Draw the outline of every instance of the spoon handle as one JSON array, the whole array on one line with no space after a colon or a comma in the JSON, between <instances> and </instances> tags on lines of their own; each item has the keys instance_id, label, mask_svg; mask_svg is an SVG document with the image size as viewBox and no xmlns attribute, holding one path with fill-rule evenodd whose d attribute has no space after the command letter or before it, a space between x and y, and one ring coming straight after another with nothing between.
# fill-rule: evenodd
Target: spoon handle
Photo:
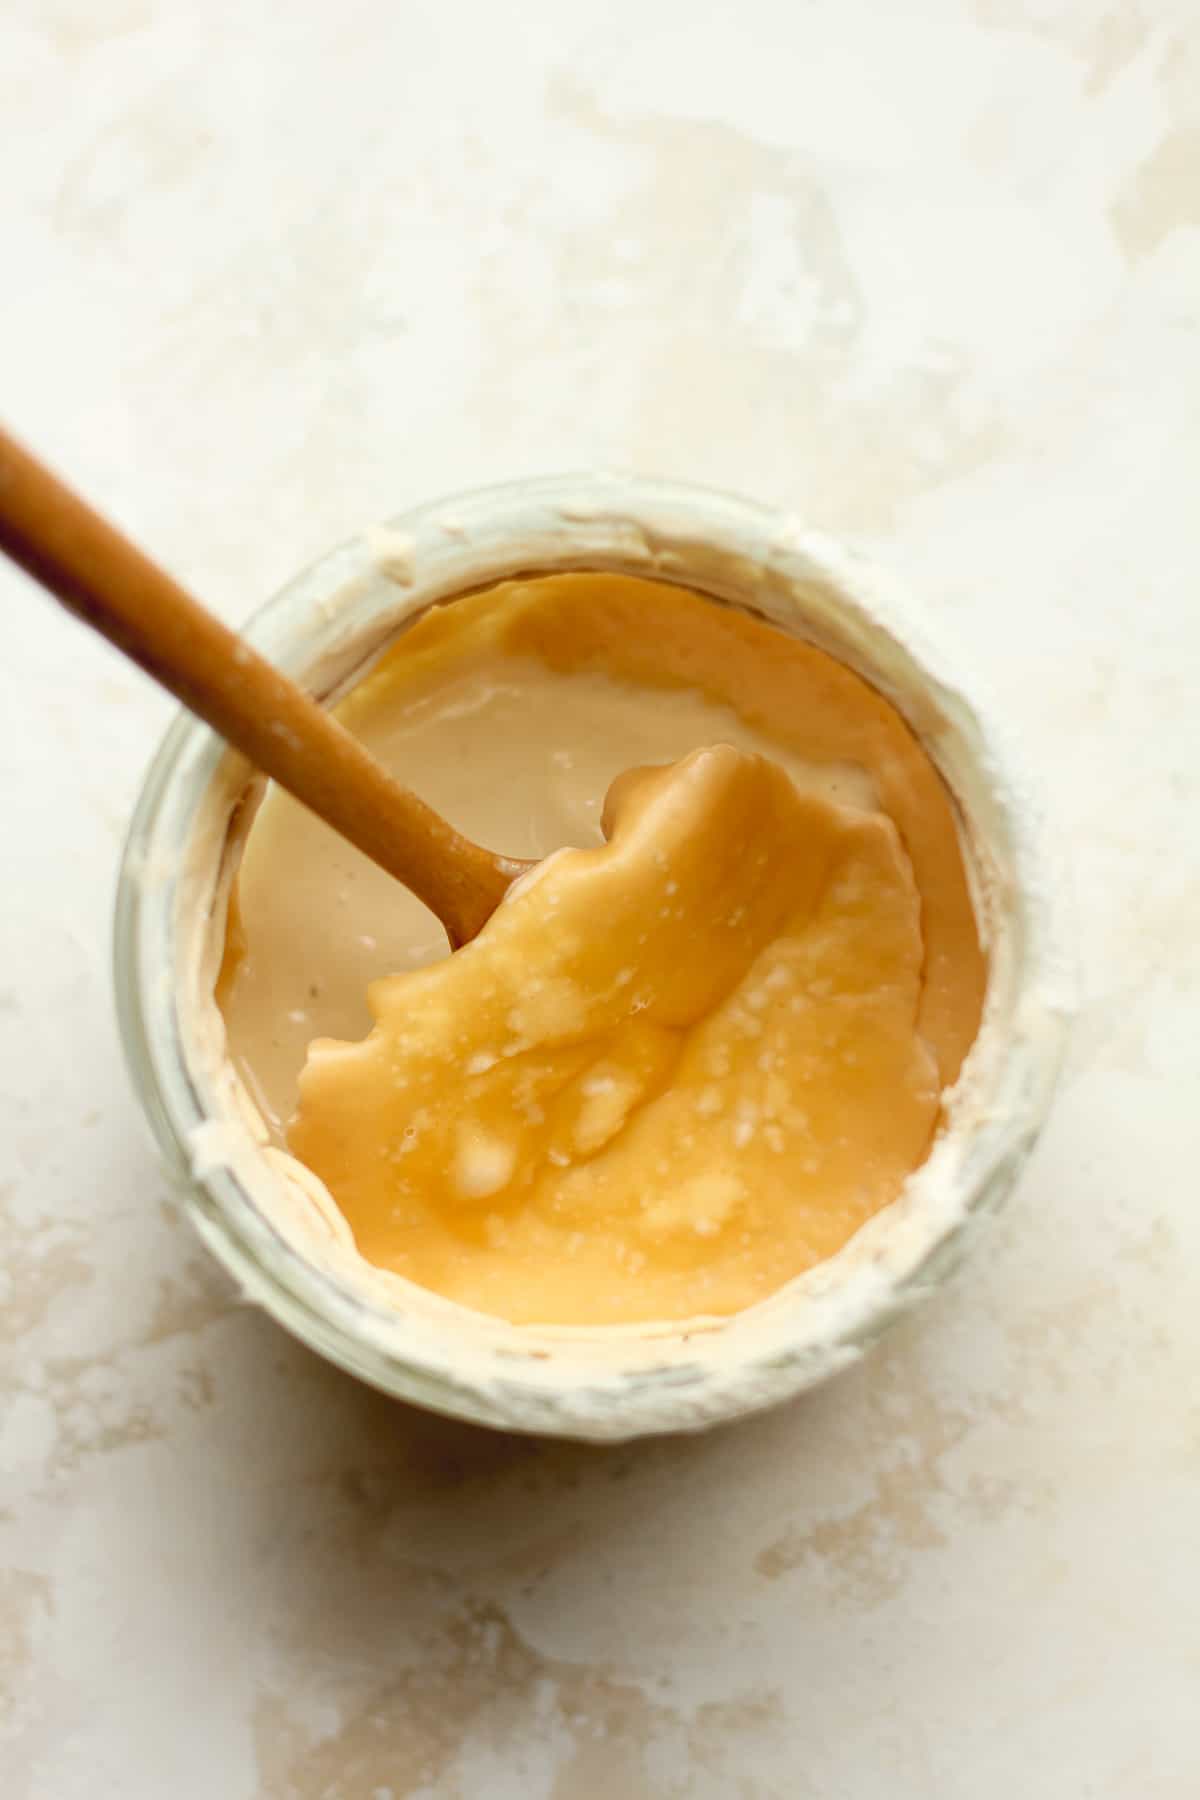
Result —
<instances>
[{"instance_id":1,"label":"spoon handle","mask_svg":"<svg viewBox=\"0 0 1200 1800\"><path fill-rule=\"evenodd\" d=\"M10 437L0 429L0 548L69 609L111 642L252 762L420 898L441 919L453 948L476 935L524 864L493 855L464 838L411 791L398 784L319 703L220 621Z\"/></svg>"}]
</instances>

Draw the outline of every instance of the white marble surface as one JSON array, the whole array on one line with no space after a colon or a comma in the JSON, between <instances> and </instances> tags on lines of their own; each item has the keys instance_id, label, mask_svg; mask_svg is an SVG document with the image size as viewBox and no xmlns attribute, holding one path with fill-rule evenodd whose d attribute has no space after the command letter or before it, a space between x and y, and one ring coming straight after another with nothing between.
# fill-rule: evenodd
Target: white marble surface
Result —
<instances>
[{"instance_id":1,"label":"white marble surface","mask_svg":"<svg viewBox=\"0 0 1200 1800\"><path fill-rule=\"evenodd\" d=\"M614 461L746 490L868 544L903 572L986 677L1044 777L1074 867L1085 1008L1054 1122L1011 1209L955 1286L843 1381L794 1406L711 1437L604 1452L505 1439L401 1409L332 1371L239 1303L169 1206L118 1058L107 962L110 895L122 829L167 708L135 674L5 571L0 721L4 879L0 895L0 1379L0 1789L6 1800L475 1800L766 1800L1186 1800L1200 1792L1200 1411L1200 1118L1195 1079L1200 1036L1200 527L1200 21L1193 0L747 0L726 9L666 0L403 1L8 0L0 33L5 229L0 355L5 416L234 620L328 543L405 504L486 479Z\"/></svg>"}]
</instances>

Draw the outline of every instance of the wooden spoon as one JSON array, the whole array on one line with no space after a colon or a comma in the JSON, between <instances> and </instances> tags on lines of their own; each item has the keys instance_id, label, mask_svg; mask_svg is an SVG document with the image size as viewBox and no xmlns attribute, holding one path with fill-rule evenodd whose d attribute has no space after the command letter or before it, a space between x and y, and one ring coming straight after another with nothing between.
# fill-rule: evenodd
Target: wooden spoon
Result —
<instances>
[{"instance_id":1,"label":"wooden spoon","mask_svg":"<svg viewBox=\"0 0 1200 1800\"><path fill-rule=\"evenodd\" d=\"M396 782L326 710L199 603L0 429L0 548L64 604L172 693L259 768L421 899L441 921L453 949L475 937L515 878L532 864L495 855L464 838L416 795Z\"/></svg>"}]
</instances>

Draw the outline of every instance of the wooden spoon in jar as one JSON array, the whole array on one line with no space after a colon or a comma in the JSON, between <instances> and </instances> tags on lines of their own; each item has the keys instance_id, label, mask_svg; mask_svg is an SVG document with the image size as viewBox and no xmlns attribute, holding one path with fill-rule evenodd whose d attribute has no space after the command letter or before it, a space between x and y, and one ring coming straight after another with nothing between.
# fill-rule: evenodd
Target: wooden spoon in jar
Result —
<instances>
[{"instance_id":1,"label":"wooden spoon in jar","mask_svg":"<svg viewBox=\"0 0 1200 1800\"><path fill-rule=\"evenodd\" d=\"M477 935L512 883L531 863L496 855L463 838L436 812L392 778L326 710L199 603L0 429L0 548L66 606L129 657L259 768L416 895L442 922L453 950Z\"/></svg>"}]
</instances>

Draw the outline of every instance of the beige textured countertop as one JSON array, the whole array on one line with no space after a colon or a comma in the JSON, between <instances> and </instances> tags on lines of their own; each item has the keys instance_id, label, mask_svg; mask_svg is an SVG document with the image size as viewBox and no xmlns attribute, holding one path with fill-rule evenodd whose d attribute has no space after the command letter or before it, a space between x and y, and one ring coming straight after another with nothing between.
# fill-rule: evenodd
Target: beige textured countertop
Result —
<instances>
[{"instance_id":1,"label":"beige textured countertop","mask_svg":"<svg viewBox=\"0 0 1200 1800\"><path fill-rule=\"evenodd\" d=\"M111 883L130 803L168 707L110 653L1 571L0 798L6 847L0 903L0 1791L6 1800L665 1800L1191 1800L1200 1790L1200 1204L1200 705L1200 342L1200 19L1193 0L817 0L702 8L676 0L531 0L530 5L17 0L0 25L0 115L7 197L0 354L5 417L234 620L310 557L375 518L445 490L531 472L610 463L713 482L785 505L894 564L989 682L1045 784L1074 868L1085 1007L1054 1121L1013 1204L951 1290L889 1337L865 1366L804 1402L707 1438L601 1451L506 1439L393 1406L326 1367L236 1300L169 1204L118 1057L107 961Z\"/></svg>"}]
</instances>

